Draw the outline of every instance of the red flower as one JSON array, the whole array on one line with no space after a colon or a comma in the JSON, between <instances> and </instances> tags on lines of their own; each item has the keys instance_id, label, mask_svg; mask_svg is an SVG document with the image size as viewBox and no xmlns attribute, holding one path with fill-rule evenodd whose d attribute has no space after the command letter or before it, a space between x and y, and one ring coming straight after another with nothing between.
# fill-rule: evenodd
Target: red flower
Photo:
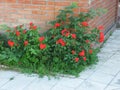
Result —
<instances>
[{"instance_id":1,"label":"red flower","mask_svg":"<svg viewBox=\"0 0 120 90\"><path fill-rule=\"evenodd\" d=\"M104 26L103 25L99 25L101 26L98 26L98 30L104 30Z\"/></svg>"},{"instance_id":2,"label":"red flower","mask_svg":"<svg viewBox=\"0 0 120 90\"><path fill-rule=\"evenodd\" d=\"M33 29L36 30L37 28L37 26L33 26Z\"/></svg>"},{"instance_id":3,"label":"red flower","mask_svg":"<svg viewBox=\"0 0 120 90\"><path fill-rule=\"evenodd\" d=\"M73 50L70 52L73 54L77 53Z\"/></svg>"},{"instance_id":4,"label":"red flower","mask_svg":"<svg viewBox=\"0 0 120 90\"><path fill-rule=\"evenodd\" d=\"M12 47L14 46L14 42L10 40L8 40L8 44L11 48Z\"/></svg>"},{"instance_id":5,"label":"red flower","mask_svg":"<svg viewBox=\"0 0 120 90\"><path fill-rule=\"evenodd\" d=\"M89 54L92 54L93 52L93 50L91 49L89 49Z\"/></svg>"},{"instance_id":6,"label":"red flower","mask_svg":"<svg viewBox=\"0 0 120 90\"><path fill-rule=\"evenodd\" d=\"M40 49L45 49L46 48L46 44L42 44L42 43L38 46L40 46Z\"/></svg>"},{"instance_id":7,"label":"red flower","mask_svg":"<svg viewBox=\"0 0 120 90\"><path fill-rule=\"evenodd\" d=\"M75 58L75 62L78 62L79 60L79 58Z\"/></svg>"},{"instance_id":8,"label":"red flower","mask_svg":"<svg viewBox=\"0 0 120 90\"><path fill-rule=\"evenodd\" d=\"M55 23L55 27L60 27L60 23Z\"/></svg>"},{"instance_id":9,"label":"red flower","mask_svg":"<svg viewBox=\"0 0 120 90\"><path fill-rule=\"evenodd\" d=\"M64 46L67 44L65 42L61 42L61 45Z\"/></svg>"},{"instance_id":10,"label":"red flower","mask_svg":"<svg viewBox=\"0 0 120 90\"><path fill-rule=\"evenodd\" d=\"M24 46L27 46L28 45L28 41L24 41Z\"/></svg>"},{"instance_id":11,"label":"red flower","mask_svg":"<svg viewBox=\"0 0 120 90\"><path fill-rule=\"evenodd\" d=\"M16 30L16 36L20 36L20 32Z\"/></svg>"},{"instance_id":12,"label":"red flower","mask_svg":"<svg viewBox=\"0 0 120 90\"><path fill-rule=\"evenodd\" d=\"M86 61L86 57L83 57L83 60Z\"/></svg>"},{"instance_id":13,"label":"red flower","mask_svg":"<svg viewBox=\"0 0 120 90\"><path fill-rule=\"evenodd\" d=\"M64 36L68 37L70 33L70 32L65 29L61 31L61 34Z\"/></svg>"},{"instance_id":14,"label":"red flower","mask_svg":"<svg viewBox=\"0 0 120 90\"><path fill-rule=\"evenodd\" d=\"M30 22L29 25L32 26L33 26L33 22Z\"/></svg>"},{"instance_id":15,"label":"red flower","mask_svg":"<svg viewBox=\"0 0 120 90\"><path fill-rule=\"evenodd\" d=\"M100 32L99 42L102 43L104 40L104 33L102 32Z\"/></svg>"},{"instance_id":16,"label":"red flower","mask_svg":"<svg viewBox=\"0 0 120 90\"><path fill-rule=\"evenodd\" d=\"M87 27L88 26L88 22L85 21L81 23L82 25L83 26Z\"/></svg>"},{"instance_id":17,"label":"red flower","mask_svg":"<svg viewBox=\"0 0 120 90\"><path fill-rule=\"evenodd\" d=\"M39 41L41 42L46 38L43 36L41 37L39 37Z\"/></svg>"},{"instance_id":18,"label":"red flower","mask_svg":"<svg viewBox=\"0 0 120 90\"><path fill-rule=\"evenodd\" d=\"M80 53L79 51L79 56L85 56L85 51L83 49Z\"/></svg>"},{"instance_id":19,"label":"red flower","mask_svg":"<svg viewBox=\"0 0 120 90\"><path fill-rule=\"evenodd\" d=\"M24 34L28 31L25 30L23 30L23 34Z\"/></svg>"},{"instance_id":20,"label":"red flower","mask_svg":"<svg viewBox=\"0 0 120 90\"><path fill-rule=\"evenodd\" d=\"M87 40L84 42L88 43L91 41Z\"/></svg>"},{"instance_id":21,"label":"red flower","mask_svg":"<svg viewBox=\"0 0 120 90\"><path fill-rule=\"evenodd\" d=\"M72 38L75 39L76 39L76 34L71 34Z\"/></svg>"},{"instance_id":22,"label":"red flower","mask_svg":"<svg viewBox=\"0 0 120 90\"><path fill-rule=\"evenodd\" d=\"M65 41L61 38L55 42L57 43L55 44L62 44L60 45L64 46L66 45Z\"/></svg>"}]
</instances>

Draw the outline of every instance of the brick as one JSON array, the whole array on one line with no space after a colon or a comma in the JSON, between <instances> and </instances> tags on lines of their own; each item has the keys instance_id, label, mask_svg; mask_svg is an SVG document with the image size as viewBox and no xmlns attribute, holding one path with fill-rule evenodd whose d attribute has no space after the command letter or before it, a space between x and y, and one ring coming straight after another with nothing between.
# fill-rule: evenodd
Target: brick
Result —
<instances>
[{"instance_id":1,"label":"brick","mask_svg":"<svg viewBox=\"0 0 120 90\"><path fill-rule=\"evenodd\" d=\"M16 3L16 0L4 0L5 3Z\"/></svg>"},{"instance_id":2,"label":"brick","mask_svg":"<svg viewBox=\"0 0 120 90\"><path fill-rule=\"evenodd\" d=\"M25 15L29 14L32 14L31 10L22 10L24 9L17 11L19 15L20 14L27 14Z\"/></svg>"},{"instance_id":3,"label":"brick","mask_svg":"<svg viewBox=\"0 0 120 90\"><path fill-rule=\"evenodd\" d=\"M18 19L18 22L21 23L28 24L30 22L34 22L34 20L30 19Z\"/></svg>"},{"instance_id":4,"label":"brick","mask_svg":"<svg viewBox=\"0 0 120 90\"><path fill-rule=\"evenodd\" d=\"M6 8L10 9L8 8L20 9L22 8L23 10L24 5L22 4L8 4L7 3Z\"/></svg>"},{"instance_id":5,"label":"brick","mask_svg":"<svg viewBox=\"0 0 120 90\"><path fill-rule=\"evenodd\" d=\"M58 11L64 8L64 7L59 6L55 6L55 11Z\"/></svg>"},{"instance_id":6,"label":"brick","mask_svg":"<svg viewBox=\"0 0 120 90\"><path fill-rule=\"evenodd\" d=\"M72 2L55 2L55 6L69 6L71 3Z\"/></svg>"},{"instance_id":7,"label":"brick","mask_svg":"<svg viewBox=\"0 0 120 90\"><path fill-rule=\"evenodd\" d=\"M88 12L90 10L87 8L80 8L80 12Z\"/></svg>"},{"instance_id":8,"label":"brick","mask_svg":"<svg viewBox=\"0 0 120 90\"><path fill-rule=\"evenodd\" d=\"M45 5L46 3L46 1L36 0L32 0L32 4L36 4Z\"/></svg>"},{"instance_id":9,"label":"brick","mask_svg":"<svg viewBox=\"0 0 120 90\"><path fill-rule=\"evenodd\" d=\"M41 6L35 5L26 5L25 4L24 9L29 9L30 10L34 9L38 9L39 11L40 7Z\"/></svg>"},{"instance_id":10,"label":"brick","mask_svg":"<svg viewBox=\"0 0 120 90\"><path fill-rule=\"evenodd\" d=\"M31 0L18 0L18 3L27 4L31 4Z\"/></svg>"},{"instance_id":11,"label":"brick","mask_svg":"<svg viewBox=\"0 0 120 90\"><path fill-rule=\"evenodd\" d=\"M16 13L18 11L14 9L6 9L5 8L4 13L8 13L8 14L12 13Z\"/></svg>"},{"instance_id":12,"label":"brick","mask_svg":"<svg viewBox=\"0 0 120 90\"><path fill-rule=\"evenodd\" d=\"M55 6L40 6L40 10L54 10L55 8Z\"/></svg>"},{"instance_id":13,"label":"brick","mask_svg":"<svg viewBox=\"0 0 120 90\"><path fill-rule=\"evenodd\" d=\"M10 17L13 18L24 18L24 15L20 14L11 14Z\"/></svg>"},{"instance_id":14,"label":"brick","mask_svg":"<svg viewBox=\"0 0 120 90\"><path fill-rule=\"evenodd\" d=\"M78 3L78 6L81 7L88 7L90 5L87 3Z\"/></svg>"},{"instance_id":15,"label":"brick","mask_svg":"<svg viewBox=\"0 0 120 90\"><path fill-rule=\"evenodd\" d=\"M7 22L12 22L10 23L15 22L18 20L15 18L5 18L4 21Z\"/></svg>"},{"instance_id":16,"label":"brick","mask_svg":"<svg viewBox=\"0 0 120 90\"><path fill-rule=\"evenodd\" d=\"M53 1L48 1L47 4L50 5L55 5L55 2Z\"/></svg>"},{"instance_id":17,"label":"brick","mask_svg":"<svg viewBox=\"0 0 120 90\"><path fill-rule=\"evenodd\" d=\"M4 1L5 0L0 0L0 3L3 3Z\"/></svg>"},{"instance_id":18,"label":"brick","mask_svg":"<svg viewBox=\"0 0 120 90\"><path fill-rule=\"evenodd\" d=\"M5 8L5 4L4 3L0 3L0 8Z\"/></svg>"},{"instance_id":19,"label":"brick","mask_svg":"<svg viewBox=\"0 0 120 90\"><path fill-rule=\"evenodd\" d=\"M37 10L33 10L32 13L33 14L44 15L46 14L46 11L42 10L44 11Z\"/></svg>"}]
</instances>

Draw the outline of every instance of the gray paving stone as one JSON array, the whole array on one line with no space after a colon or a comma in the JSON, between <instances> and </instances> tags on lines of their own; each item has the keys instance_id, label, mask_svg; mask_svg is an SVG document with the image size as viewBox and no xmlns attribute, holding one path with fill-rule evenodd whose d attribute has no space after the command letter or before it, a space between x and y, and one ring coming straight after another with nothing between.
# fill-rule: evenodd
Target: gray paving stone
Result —
<instances>
[{"instance_id":1,"label":"gray paving stone","mask_svg":"<svg viewBox=\"0 0 120 90\"><path fill-rule=\"evenodd\" d=\"M14 77L18 75L18 73L13 71L4 71L0 70L0 79L6 78L5 79L7 78L8 79L12 77Z\"/></svg>"},{"instance_id":2,"label":"gray paving stone","mask_svg":"<svg viewBox=\"0 0 120 90\"><path fill-rule=\"evenodd\" d=\"M88 81L84 81L78 88L75 89L78 90L105 90L103 89L107 86L104 84L102 84L100 83L87 80Z\"/></svg>"},{"instance_id":3,"label":"gray paving stone","mask_svg":"<svg viewBox=\"0 0 120 90\"><path fill-rule=\"evenodd\" d=\"M7 83L8 81L9 83L9 79L0 79L0 87L1 87Z\"/></svg>"},{"instance_id":4,"label":"gray paving stone","mask_svg":"<svg viewBox=\"0 0 120 90\"><path fill-rule=\"evenodd\" d=\"M74 88L79 86L84 80L77 78L64 78L58 82L57 85L63 87L69 87Z\"/></svg>"},{"instance_id":5,"label":"gray paving stone","mask_svg":"<svg viewBox=\"0 0 120 90\"><path fill-rule=\"evenodd\" d=\"M118 87L120 87L120 71L119 73L114 79L111 83L110 85Z\"/></svg>"},{"instance_id":6,"label":"gray paving stone","mask_svg":"<svg viewBox=\"0 0 120 90\"><path fill-rule=\"evenodd\" d=\"M120 90L120 87L110 86L109 86L104 90Z\"/></svg>"},{"instance_id":7,"label":"gray paving stone","mask_svg":"<svg viewBox=\"0 0 120 90\"><path fill-rule=\"evenodd\" d=\"M102 48L101 51L102 52L106 52L104 53L108 52L109 54L109 52L113 53L117 52L118 49L117 48L107 47L106 48Z\"/></svg>"},{"instance_id":8,"label":"gray paving stone","mask_svg":"<svg viewBox=\"0 0 120 90\"><path fill-rule=\"evenodd\" d=\"M97 82L105 84L107 84L115 77L109 74L106 74L102 72L96 72L92 74L93 75L89 77L88 80Z\"/></svg>"},{"instance_id":9,"label":"gray paving stone","mask_svg":"<svg viewBox=\"0 0 120 90\"><path fill-rule=\"evenodd\" d=\"M95 72L96 68L95 66L92 67L85 70L79 74L79 78L84 79L86 79L90 76ZM98 66L98 65L97 64L97 66Z\"/></svg>"},{"instance_id":10,"label":"gray paving stone","mask_svg":"<svg viewBox=\"0 0 120 90\"><path fill-rule=\"evenodd\" d=\"M10 82L10 79L15 77L19 74L17 72L11 71L4 71L0 70L0 87L1 87L7 83Z\"/></svg>"},{"instance_id":11,"label":"gray paving stone","mask_svg":"<svg viewBox=\"0 0 120 90\"><path fill-rule=\"evenodd\" d=\"M50 90L74 90L76 89L64 86L57 85Z\"/></svg>"},{"instance_id":12,"label":"gray paving stone","mask_svg":"<svg viewBox=\"0 0 120 90\"><path fill-rule=\"evenodd\" d=\"M103 66L99 68L96 72L102 72L107 74L114 75L115 76L120 70L113 67L111 68Z\"/></svg>"},{"instance_id":13,"label":"gray paving stone","mask_svg":"<svg viewBox=\"0 0 120 90\"><path fill-rule=\"evenodd\" d=\"M118 40L109 40L102 46L104 46L110 45L111 46L109 47L114 46L120 47L119 45L120 43Z\"/></svg>"},{"instance_id":14,"label":"gray paving stone","mask_svg":"<svg viewBox=\"0 0 120 90\"><path fill-rule=\"evenodd\" d=\"M110 62L115 63L120 63L120 54L115 55L117 54L113 55L110 60Z\"/></svg>"},{"instance_id":15,"label":"gray paving stone","mask_svg":"<svg viewBox=\"0 0 120 90\"><path fill-rule=\"evenodd\" d=\"M27 86L22 90L49 90L58 82L63 78L55 79L56 78L51 78L50 80L46 77L42 78L37 78L33 81Z\"/></svg>"},{"instance_id":16,"label":"gray paving stone","mask_svg":"<svg viewBox=\"0 0 120 90\"><path fill-rule=\"evenodd\" d=\"M111 67L109 68L113 67L117 69L120 69L120 62L119 61L114 59L110 59L110 60L104 63L103 65L107 67Z\"/></svg>"},{"instance_id":17,"label":"gray paving stone","mask_svg":"<svg viewBox=\"0 0 120 90\"><path fill-rule=\"evenodd\" d=\"M21 74L17 76L14 78L14 79L7 83L3 86L2 85L1 89L12 90L23 90L23 88L32 82L36 77L29 77L25 75Z\"/></svg>"},{"instance_id":18,"label":"gray paving stone","mask_svg":"<svg viewBox=\"0 0 120 90\"><path fill-rule=\"evenodd\" d=\"M104 62L109 59L111 59L109 58L113 56L115 52L113 53L108 53L103 51L103 52L98 53L98 56L97 54L99 61L100 61Z\"/></svg>"}]
</instances>

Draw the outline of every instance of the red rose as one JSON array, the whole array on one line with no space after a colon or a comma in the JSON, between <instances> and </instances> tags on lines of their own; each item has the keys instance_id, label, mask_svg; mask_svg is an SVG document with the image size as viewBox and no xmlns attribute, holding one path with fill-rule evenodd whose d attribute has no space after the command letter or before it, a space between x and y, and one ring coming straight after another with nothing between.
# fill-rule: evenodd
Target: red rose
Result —
<instances>
[{"instance_id":1,"label":"red rose","mask_svg":"<svg viewBox=\"0 0 120 90\"><path fill-rule=\"evenodd\" d=\"M98 26L98 30L104 30L104 26L103 25L99 25L101 26Z\"/></svg>"},{"instance_id":2,"label":"red rose","mask_svg":"<svg viewBox=\"0 0 120 90\"><path fill-rule=\"evenodd\" d=\"M55 42L57 43L55 44L61 44L63 46L67 45L66 44L66 42L61 38Z\"/></svg>"},{"instance_id":3,"label":"red rose","mask_svg":"<svg viewBox=\"0 0 120 90\"><path fill-rule=\"evenodd\" d=\"M28 31L25 30L23 30L23 34L24 34Z\"/></svg>"},{"instance_id":4,"label":"red rose","mask_svg":"<svg viewBox=\"0 0 120 90\"><path fill-rule=\"evenodd\" d=\"M88 22L85 21L81 23L82 25L83 26L87 27L88 26Z\"/></svg>"},{"instance_id":5,"label":"red rose","mask_svg":"<svg viewBox=\"0 0 120 90\"><path fill-rule=\"evenodd\" d=\"M24 46L27 46L28 45L28 41L24 41Z\"/></svg>"},{"instance_id":6,"label":"red rose","mask_svg":"<svg viewBox=\"0 0 120 90\"><path fill-rule=\"evenodd\" d=\"M33 26L33 22L30 22L29 25L32 26Z\"/></svg>"},{"instance_id":7,"label":"red rose","mask_svg":"<svg viewBox=\"0 0 120 90\"><path fill-rule=\"evenodd\" d=\"M86 61L86 57L83 57L83 60Z\"/></svg>"},{"instance_id":8,"label":"red rose","mask_svg":"<svg viewBox=\"0 0 120 90\"><path fill-rule=\"evenodd\" d=\"M60 23L55 23L55 27L60 27Z\"/></svg>"},{"instance_id":9,"label":"red rose","mask_svg":"<svg viewBox=\"0 0 120 90\"><path fill-rule=\"evenodd\" d=\"M100 32L99 41L101 44L104 40L104 33L102 32Z\"/></svg>"},{"instance_id":10,"label":"red rose","mask_svg":"<svg viewBox=\"0 0 120 90\"><path fill-rule=\"evenodd\" d=\"M64 42L60 42L61 45L64 46L67 44Z\"/></svg>"},{"instance_id":11,"label":"red rose","mask_svg":"<svg viewBox=\"0 0 120 90\"><path fill-rule=\"evenodd\" d=\"M40 49L45 49L46 48L46 44L42 44L42 43L38 46L40 46Z\"/></svg>"},{"instance_id":12,"label":"red rose","mask_svg":"<svg viewBox=\"0 0 120 90\"><path fill-rule=\"evenodd\" d=\"M78 62L79 60L79 58L75 58L75 62Z\"/></svg>"},{"instance_id":13,"label":"red rose","mask_svg":"<svg viewBox=\"0 0 120 90\"><path fill-rule=\"evenodd\" d=\"M41 37L39 37L39 41L41 42L46 38L43 36Z\"/></svg>"},{"instance_id":14,"label":"red rose","mask_svg":"<svg viewBox=\"0 0 120 90\"><path fill-rule=\"evenodd\" d=\"M33 29L36 30L37 28L37 26L33 26Z\"/></svg>"},{"instance_id":15,"label":"red rose","mask_svg":"<svg viewBox=\"0 0 120 90\"><path fill-rule=\"evenodd\" d=\"M20 36L20 32L16 30L16 36Z\"/></svg>"},{"instance_id":16,"label":"red rose","mask_svg":"<svg viewBox=\"0 0 120 90\"><path fill-rule=\"evenodd\" d=\"M77 53L73 50L70 52L73 54Z\"/></svg>"},{"instance_id":17,"label":"red rose","mask_svg":"<svg viewBox=\"0 0 120 90\"><path fill-rule=\"evenodd\" d=\"M14 42L10 40L8 40L8 44L11 48L12 47L14 46Z\"/></svg>"},{"instance_id":18,"label":"red rose","mask_svg":"<svg viewBox=\"0 0 120 90\"><path fill-rule=\"evenodd\" d=\"M87 40L84 42L88 43L91 41Z\"/></svg>"},{"instance_id":19,"label":"red rose","mask_svg":"<svg viewBox=\"0 0 120 90\"><path fill-rule=\"evenodd\" d=\"M70 32L65 29L61 31L61 34L64 36L68 37L70 33Z\"/></svg>"},{"instance_id":20,"label":"red rose","mask_svg":"<svg viewBox=\"0 0 120 90\"><path fill-rule=\"evenodd\" d=\"M93 50L91 49L89 49L89 54L92 54L93 52Z\"/></svg>"},{"instance_id":21,"label":"red rose","mask_svg":"<svg viewBox=\"0 0 120 90\"><path fill-rule=\"evenodd\" d=\"M76 34L71 34L72 38L75 39L76 39Z\"/></svg>"},{"instance_id":22,"label":"red rose","mask_svg":"<svg viewBox=\"0 0 120 90\"><path fill-rule=\"evenodd\" d=\"M85 56L85 51L83 49L80 53L79 51L79 56Z\"/></svg>"}]
</instances>

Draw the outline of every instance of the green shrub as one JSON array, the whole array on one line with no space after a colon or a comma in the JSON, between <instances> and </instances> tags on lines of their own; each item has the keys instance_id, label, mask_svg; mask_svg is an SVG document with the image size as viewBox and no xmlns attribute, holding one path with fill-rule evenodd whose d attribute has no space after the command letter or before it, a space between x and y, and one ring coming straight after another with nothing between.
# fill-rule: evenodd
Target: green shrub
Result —
<instances>
[{"instance_id":1,"label":"green shrub","mask_svg":"<svg viewBox=\"0 0 120 90\"><path fill-rule=\"evenodd\" d=\"M67 7L63 10L60 10L60 14L57 16L56 20L51 22L52 28L50 28L47 32L43 34L39 34L39 32L40 28L38 28L31 22L28 29L25 29L25 26L23 25L18 26L14 28L10 28L7 31L8 42L7 40L8 45L7 46L1 45L0 50L1 50L0 57L0 63L4 64L8 66L16 68L23 69L24 71L37 73L42 76L45 75L67 74L69 74L77 76L85 67L90 65L96 62L97 60L97 53L93 46L93 43L103 42L104 40L104 35L102 31L100 31L104 29L102 25L96 28L90 28L89 23L88 25L88 20L94 17L91 15L91 11L87 13L81 13L77 15L74 14L73 9L77 7L77 5L75 4L71 4L73 5ZM98 10L94 13L99 14Z\"/></svg>"}]
</instances>

